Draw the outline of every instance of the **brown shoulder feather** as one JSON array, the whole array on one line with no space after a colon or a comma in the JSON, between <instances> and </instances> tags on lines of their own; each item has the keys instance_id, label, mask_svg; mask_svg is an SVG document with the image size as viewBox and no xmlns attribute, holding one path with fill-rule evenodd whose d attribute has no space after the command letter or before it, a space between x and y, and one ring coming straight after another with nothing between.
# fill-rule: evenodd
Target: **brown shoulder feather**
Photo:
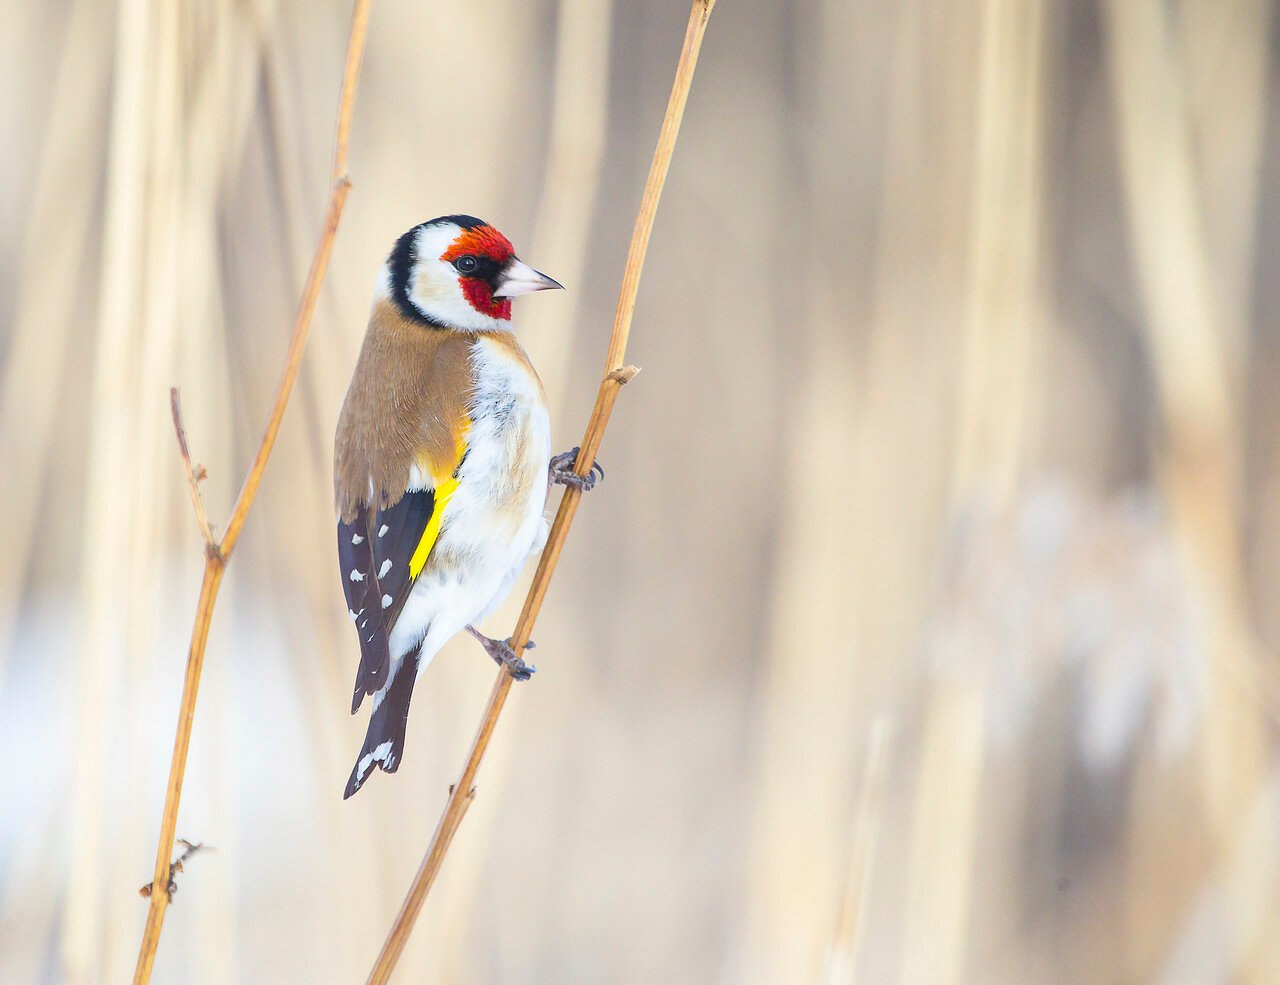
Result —
<instances>
[{"instance_id":1,"label":"brown shoulder feather","mask_svg":"<svg viewBox=\"0 0 1280 985\"><path fill-rule=\"evenodd\" d=\"M339 418L335 442L334 478L336 510L349 523L361 505L381 508L396 503L406 491L411 467L416 464L437 476L447 476L456 467L459 441L466 427L466 406L472 383L470 351L475 335L410 322L387 300L376 301L363 345Z\"/></svg>"}]
</instances>

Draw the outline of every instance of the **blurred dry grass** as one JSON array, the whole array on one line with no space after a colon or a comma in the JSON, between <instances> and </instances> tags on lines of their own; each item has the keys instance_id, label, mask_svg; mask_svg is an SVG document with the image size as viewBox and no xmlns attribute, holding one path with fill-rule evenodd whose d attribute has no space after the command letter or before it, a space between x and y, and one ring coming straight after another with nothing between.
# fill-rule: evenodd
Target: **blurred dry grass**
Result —
<instances>
[{"instance_id":1,"label":"blurred dry grass","mask_svg":"<svg viewBox=\"0 0 1280 985\"><path fill-rule=\"evenodd\" d=\"M610 480L584 511L538 631L541 674L504 716L473 807L405 959L405 981L1257 984L1280 982L1280 791L1274 758L1280 537L1276 303L1280 144L1275 138L1275 5L1259 0L726 1L722 0L700 67L638 308L633 359L644 368L603 449ZM348 9L345 4L61 0L0 10L0 125L10 144L0 168L0 543L0 744L11 771L0 805L0 983L126 981L145 908L133 894L148 876L200 556L168 427L167 387L181 385L195 454L210 467L210 513L224 516L266 410L323 199ZM517 323L556 400L557 442L570 443L591 399L627 238L684 22L685 4L588 2L437 5L378 0L351 149L354 188L298 390L212 634L179 834L218 846L189 865L157 959L157 983L361 981L434 822L484 699L491 669L464 640L446 651L420 689L405 770L344 805L338 797L362 724L344 714L352 653L333 571L328 465L333 420L359 340L375 268L396 234L424 217L460 209L489 217L571 292L527 303Z\"/></svg>"}]
</instances>

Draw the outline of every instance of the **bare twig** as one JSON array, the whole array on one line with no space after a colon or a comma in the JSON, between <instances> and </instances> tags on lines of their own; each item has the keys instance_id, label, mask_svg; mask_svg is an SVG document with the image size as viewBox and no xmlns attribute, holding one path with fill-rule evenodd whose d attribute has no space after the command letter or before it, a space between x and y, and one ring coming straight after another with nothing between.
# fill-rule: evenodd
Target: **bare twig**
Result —
<instances>
[{"instance_id":1,"label":"bare twig","mask_svg":"<svg viewBox=\"0 0 1280 985\"><path fill-rule=\"evenodd\" d=\"M172 416L181 459L187 480L194 511L207 550L217 550L217 545L199 487L199 482L208 476L203 465L193 467L182 416L179 388L173 387L170 391Z\"/></svg>"},{"instance_id":2,"label":"bare twig","mask_svg":"<svg viewBox=\"0 0 1280 985\"><path fill-rule=\"evenodd\" d=\"M198 852L204 850L212 850L211 846L206 846L203 842L195 843L179 838L176 842L184 847L184 851L170 864L166 892L170 903L177 891L176 875L184 871L184 864ZM147 884L140 888L139 895L148 899L152 894L154 889L154 882Z\"/></svg>"},{"instance_id":3,"label":"bare twig","mask_svg":"<svg viewBox=\"0 0 1280 985\"><path fill-rule=\"evenodd\" d=\"M656 211L672 157L703 37L715 0L694 0L664 120L636 219L625 268L601 385L573 468L578 475L585 476L594 462L619 391L639 370L623 364L640 278ZM455 834L474 797L474 781L510 689L512 678L500 669L460 778L456 781L423 860L368 978L368 985L384 985L388 981ZM529 640L582 494L579 490L567 486L510 643L518 653Z\"/></svg>"},{"instance_id":4,"label":"bare twig","mask_svg":"<svg viewBox=\"0 0 1280 985\"><path fill-rule=\"evenodd\" d=\"M274 444L293 387L351 182L346 174L349 135L368 22L371 0L355 0L339 107L330 195L324 223L294 321L290 344L272 408L254 460L239 493L223 537L215 541L197 485L203 471L192 468L176 390L170 393L179 448L206 547L206 563L193 626L152 884L170 885L170 864L193 719L211 619L222 577L252 506ZM165 913L172 894L151 892L149 910L134 975L134 985L143 985L150 979Z\"/></svg>"}]
</instances>

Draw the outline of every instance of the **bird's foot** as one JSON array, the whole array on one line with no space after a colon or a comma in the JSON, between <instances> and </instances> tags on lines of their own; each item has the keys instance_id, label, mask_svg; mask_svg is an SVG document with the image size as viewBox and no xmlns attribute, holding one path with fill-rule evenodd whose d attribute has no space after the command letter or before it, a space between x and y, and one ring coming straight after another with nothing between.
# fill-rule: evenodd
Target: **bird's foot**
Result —
<instances>
[{"instance_id":1,"label":"bird's foot","mask_svg":"<svg viewBox=\"0 0 1280 985\"><path fill-rule=\"evenodd\" d=\"M468 625L467 631L478 641L493 660L500 665L505 667L510 675L517 681L527 681L536 670L535 666L526 663L512 648L510 638L499 640L488 637ZM529 641L524 646L524 650L533 650L536 645L533 641Z\"/></svg>"},{"instance_id":2,"label":"bird's foot","mask_svg":"<svg viewBox=\"0 0 1280 985\"><path fill-rule=\"evenodd\" d=\"M551 483L573 487L582 492L589 492L600 482L604 480L604 471L598 462L593 462L591 469L585 476L578 475L573 469L581 448L576 447L571 450L555 456L550 460L549 473Z\"/></svg>"}]
</instances>

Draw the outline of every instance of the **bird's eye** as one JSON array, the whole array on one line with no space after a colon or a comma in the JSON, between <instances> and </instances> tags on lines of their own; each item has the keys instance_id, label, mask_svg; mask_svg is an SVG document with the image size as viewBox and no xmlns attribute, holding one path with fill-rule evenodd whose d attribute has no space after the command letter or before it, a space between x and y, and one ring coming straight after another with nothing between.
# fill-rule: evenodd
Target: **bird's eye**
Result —
<instances>
[{"instance_id":1,"label":"bird's eye","mask_svg":"<svg viewBox=\"0 0 1280 985\"><path fill-rule=\"evenodd\" d=\"M465 255L458 258L454 261L454 265L459 272L465 274L471 273L475 271L478 265L476 257L469 255Z\"/></svg>"}]
</instances>

